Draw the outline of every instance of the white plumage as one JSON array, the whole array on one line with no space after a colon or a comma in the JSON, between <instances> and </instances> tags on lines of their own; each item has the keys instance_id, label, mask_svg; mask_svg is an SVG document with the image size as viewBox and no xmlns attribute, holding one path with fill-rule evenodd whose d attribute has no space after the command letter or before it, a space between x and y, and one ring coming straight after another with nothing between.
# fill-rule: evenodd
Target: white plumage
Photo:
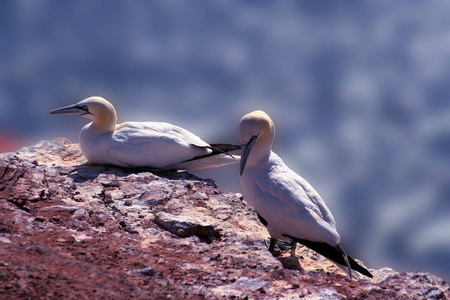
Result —
<instances>
[{"instance_id":1,"label":"white plumage","mask_svg":"<svg viewBox=\"0 0 450 300\"><path fill-rule=\"evenodd\" d=\"M127 122L116 125L117 117L115 109L111 103L100 97L90 97L73 105L53 110L49 114L65 114L83 116L93 121L83 127L79 136L80 147L84 155L90 163L103 165L107 164L125 167L146 167L154 169L198 169L221 166L227 164L239 162L239 157L224 154L231 150L237 150L239 146L225 145L210 145L192 133L180 127L168 123L158 122Z\"/></svg>"},{"instance_id":2,"label":"white plumage","mask_svg":"<svg viewBox=\"0 0 450 300\"><path fill-rule=\"evenodd\" d=\"M367 276L373 277L368 271L346 255L340 244L340 236L337 231L335 220L323 200L307 181L287 167L279 156L271 150L275 134L274 124L268 115L262 111L254 111L244 116L241 120L239 126L239 133L242 146L240 173L241 183L247 202L255 208L261 221L266 225L272 239L269 250L273 250L273 246L277 239L294 241L294 252L296 246L295 242L299 242L323 255L348 271L350 277L352 277L351 268Z\"/></svg>"}]
</instances>

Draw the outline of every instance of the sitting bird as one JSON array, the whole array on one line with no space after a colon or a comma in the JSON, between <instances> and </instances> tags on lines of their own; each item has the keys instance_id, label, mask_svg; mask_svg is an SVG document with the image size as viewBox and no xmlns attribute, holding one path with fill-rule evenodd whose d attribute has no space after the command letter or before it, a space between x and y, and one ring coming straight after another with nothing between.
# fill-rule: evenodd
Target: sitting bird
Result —
<instances>
[{"instance_id":1,"label":"sitting bird","mask_svg":"<svg viewBox=\"0 0 450 300\"><path fill-rule=\"evenodd\" d=\"M170 169L189 170L216 167L239 162L239 156L233 156L226 153L240 149L240 146L225 144L209 144L190 132L180 127L168 123L158 122L128 122L117 124L117 115L114 106L102 97L90 97L72 105L53 110L49 114L61 114L81 116L92 120L92 122L84 126L81 131L79 137L80 148L89 163L103 165L113 165L123 167L143 167L155 170L166 170Z\"/></svg>"},{"instance_id":2,"label":"sitting bird","mask_svg":"<svg viewBox=\"0 0 450 300\"><path fill-rule=\"evenodd\" d=\"M239 125L239 134L242 147L240 166L240 179L245 198L255 209L261 222L265 225L271 237L269 251L273 252L274 246L278 239L285 241L294 241L291 256L294 256L297 242L317 252L333 262L349 274L352 279L352 269L368 277L373 277L370 272L345 253L340 243L340 236L337 231L335 221L330 211L320 196L307 181L286 166L280 157L271 150L275 134L274 124L269 116L264 111L254 111L241 118Z\"/></svg>"}]
</instances>

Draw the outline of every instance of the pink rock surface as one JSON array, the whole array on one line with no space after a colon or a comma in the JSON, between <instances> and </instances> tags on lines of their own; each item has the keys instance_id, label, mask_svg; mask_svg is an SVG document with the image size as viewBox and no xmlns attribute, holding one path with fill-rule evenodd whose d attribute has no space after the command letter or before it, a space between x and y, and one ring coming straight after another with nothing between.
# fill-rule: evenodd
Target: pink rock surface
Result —
<instances>
[{"instance_id":1,"label":"pink rock surface","mask_svg":"<svg viewBox=\"0 0 450 300\"><path fill-rule=\"evenodd\" d=\"M319 255L303 247L297 250L298 259L290 258L288 252L276 258L270 254L264 244L269 235L252 210L239 195L222 193L212 180L198 178L186 172L151 173L146 170L124 169L108 166L91 166L86 164L77 144L60 138L21 149L15 153L0 154L0 293L8 299L27 298L52 299L97 299L101 298L116 299L200 299L233 298L265 299L294 297L341 299L448 299L450 295L448 282L426 272L400 273L388 268L372 271L374 279L351 280L331 263ZM188 233L179 235L177 230Z\"/></svg>"}]
</instances>

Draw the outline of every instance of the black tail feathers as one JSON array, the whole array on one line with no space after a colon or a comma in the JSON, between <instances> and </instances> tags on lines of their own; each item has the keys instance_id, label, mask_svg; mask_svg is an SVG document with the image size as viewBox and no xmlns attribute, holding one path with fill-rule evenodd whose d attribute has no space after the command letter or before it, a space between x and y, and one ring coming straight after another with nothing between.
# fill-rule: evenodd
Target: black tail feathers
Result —
<instances>
[{"instance_id":1,"label":"black tail feathers","mask_svg":"<svg viewBox=\"0 0 450 300\"><path fill-rule=\"evenodd\" d=\"M241 150L241 146L240 145L224 144L210 144L212 150L215 151L215 154L232 152L233 151Z\"/></svg>"},{"instance_id":2,"label":"black tail feathers","mask_svg":"<svg viewBox=\"0 0 450 300\"><path fill-rule=\"evenodd\" d=\"M202 149L211 149L212 151L211 153L199 156L197 156L187 160L180 162L183 163L188 162L220 154L224 154L233 157L229 152L230 152L242 149L240 145L222 144L212 144L208 147L207 147L192 145L193 146Z\"/></svg>"},{"instance_id":3,"label":"black tail feathers","mask_svg":"<svg viewBox=\"0 0 450 300\"><path fill-rule=\"evenodd\" d=\"M326 243L320 242L314 242L306 240L296 238L288 236L293 240L313 250L327 258L339 264L344 266L348 266L345 260L345 254L342 249L338 246L333 246ZM350 268L368 277L372 278L373 276L367 269L357 263L354 259L347 255L348 263L350 264ZM349 269L349 275L351 272Z\"/></svg>"}]
</instances>

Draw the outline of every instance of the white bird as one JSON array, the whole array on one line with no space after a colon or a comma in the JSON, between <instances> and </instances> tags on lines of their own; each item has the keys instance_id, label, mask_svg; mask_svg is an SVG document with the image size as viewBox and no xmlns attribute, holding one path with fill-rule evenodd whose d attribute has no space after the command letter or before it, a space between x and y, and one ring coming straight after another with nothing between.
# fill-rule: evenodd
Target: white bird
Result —
<instances>
[{"instance_id":1,"label":"white bird","mask_svg":"<svg viewBox=\"0 0 450 300\"><path fill-rule=\"evenodd\" d=\"M117 114L112 104L103 98L99 97L90 97L75 104L50 111L50 114L59 114L76 115L91 119L92 122L84 126L81 131L79 137L80 148L89 163L103 165L114 165L122 167L146 167L157 170L162 169L179 169L188 170L215 167L238 162L240 156L232 156L225 153L240 149L240 147L226 144L208 144L192 133L180 127L168 123L158 122L127 122L117 125Z\"/></svg>"},{"instance_id":2,"label":"white bird","mask_svg":"<svg viewBox=\"0 0 450 300\"><path fill-rule=\"evenodd\" d=\"M340 244L340 236L337 231L335 220L323 200L307 181L287 167L280 157L271 150L275 134L274 124L269 116L264 111L254 111L241 118L239 125L239 132L242 149L240 165L240 179L245 198L255 209L261 222L266 226L271 238L269 249L272 253L277 239L294 242L291 256L295 255L296 242L300 243L323 255L347 272L352 279L352 269L371 278L371 273L346 254Z\"/></svg>"}]
</instances>

